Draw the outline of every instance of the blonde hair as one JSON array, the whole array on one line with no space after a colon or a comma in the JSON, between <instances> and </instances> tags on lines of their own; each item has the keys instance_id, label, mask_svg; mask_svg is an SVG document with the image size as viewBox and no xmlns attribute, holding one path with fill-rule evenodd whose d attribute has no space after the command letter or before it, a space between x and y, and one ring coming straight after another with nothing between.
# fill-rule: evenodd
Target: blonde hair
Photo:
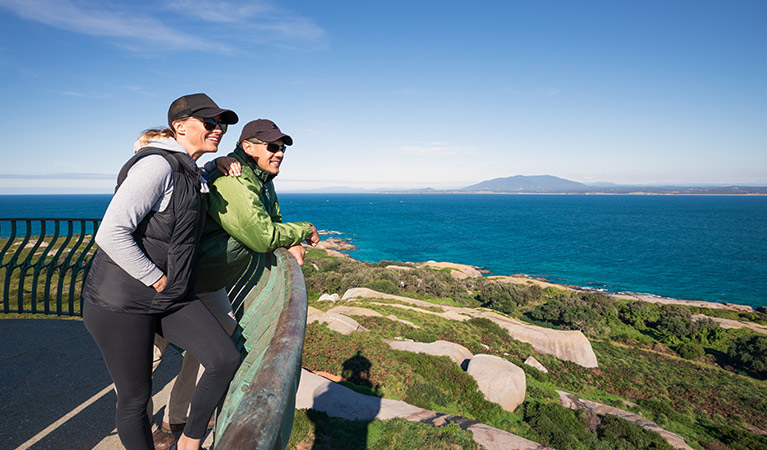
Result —
<instances>
[{"instance_id":1,"label":"blonde hair","mask_svg":"<svg viewBox=\"0 0 767 450\"><path fill-rule=\"evenodd\" d=\"M140 146L144 146L148 144L151 139L164 138L171 138L175 139L176 135L175 131L170 128L154 128L145 130L142 134L138 139L138 143Z\"/></svg>"}]
</instances>

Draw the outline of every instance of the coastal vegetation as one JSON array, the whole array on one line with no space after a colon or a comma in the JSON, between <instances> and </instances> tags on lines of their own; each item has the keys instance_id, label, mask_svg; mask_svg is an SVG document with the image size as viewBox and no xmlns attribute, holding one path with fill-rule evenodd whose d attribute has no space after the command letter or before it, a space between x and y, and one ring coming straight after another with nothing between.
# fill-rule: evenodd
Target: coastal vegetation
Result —
<instances>
[{"instance_id":1,"label":"coastal vegetation","mask_svg":"<svg viewBox=\"0 0 767 450\"><path fill-rule=\"evenodd\" d=\"M437 270L416 264L387 261L367 263L329 255L321 250L310 250L303 268L312 307L323 310L340 305L361 306L381 313L384 317L354 316L368 332L343 335L314 322L307 327L303 366L311 370L335 374L359 392L399 400L434 411L463 416L558 449L629 448L672 448L659 435L617 417L567 409L559 404L557 391L565 391L583 398L638 414L681 436L695 449L767 449L767 388L765 368L767 337L748 329L724 329L709 316L765 323L767 315L720 310L719 314L683 305L664 305L620 299L603 293L540 286L535 283L517 284L481 277L457 279L447 270ZM534 350L529 344L513 340L506 331L487 319L476 318L460 322L419 311L395 307L398 300L362 299L331 302L317 301L321 294L342 293L355 287L366 287L380 292L426 300L435 304L490 309L539 326L582 331L589 338L600 367L589 369ZM478 392L476 382L449 358L393 350L384 340L409 339L419 342L450 341L464 346L474 354L483 353L502 357L525 370L527 381L526 401L512 413L504 410ZM306 427L306 415L299 415L292 440L294 448L301 442L334 442L326 448L374 448L369 445L343 445L318 425ZM522 363L532 355L548 369L548 374ZM384 318L391 314L420 328ZM341 419L334 419L337 427L347 427ZM403 423L405 430L416 425ZM375 420L370 426L381 427Z\"/></svg>"}]
</instances>

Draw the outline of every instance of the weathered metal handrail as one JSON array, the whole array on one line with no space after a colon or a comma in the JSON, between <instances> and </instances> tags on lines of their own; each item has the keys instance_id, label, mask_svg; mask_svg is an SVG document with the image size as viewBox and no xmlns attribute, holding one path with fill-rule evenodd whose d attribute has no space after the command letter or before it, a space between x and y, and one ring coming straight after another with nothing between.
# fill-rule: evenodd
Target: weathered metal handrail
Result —
<instances>
[{"instance_id":1,"label":"weathered metal handrail","mask_svg":"<svg viewBox=\"0 0 767 450\"><path fill-rule=\"evenodd\" d=\"M256 448L261 449L285 449L293 424L295 396L299 381L307 312L307 294L302 272L295 259L283 248L271 254L256 254L228 290L239 325L233 337L243 357L243 362L232 382L226 399L216 422L216 449ZM2 279L3 313L37 313L80 316L82 309L81 289L96 246L93 237L101 219L0 219L0 275ZM55 294L55 308L50 304Z\"/></svg>"},{"instance_id":2,"label":"weathered metal handrail","mask_svg":"<svg viewBox=\"0 0 767 450\"><path fill-rule=\"evenodd\" d=\"M233 380L223 407L216 424L215 449L284 449L288 442L293 422L296 392L299 380L307 314L307 294L302 272L295 259L283 248L268 255L256 255L243 275L230 291L230 298L234 298L233 306L240 325L236 338L245 358Z\"/></svg>"},{"instance_id":3,"label":"weathered metal handrail","mask_svg":"<svg viewBox=\"0 0 767 450\"><path fill-rule=\"evenodd\" d=\"M36 313L71 316L81 316L81 293L85 276L89 268L95 248L94 236L101 219L63 219L30 218L26 219L0 219L0 265L2 313Z\"/></svg>"}]
</instances>

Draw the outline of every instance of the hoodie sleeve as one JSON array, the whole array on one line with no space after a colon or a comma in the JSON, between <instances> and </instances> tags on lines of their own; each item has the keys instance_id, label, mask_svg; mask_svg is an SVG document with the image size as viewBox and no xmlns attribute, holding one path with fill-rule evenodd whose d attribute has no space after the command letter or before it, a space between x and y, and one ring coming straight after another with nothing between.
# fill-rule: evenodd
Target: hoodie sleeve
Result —
<instances>
[{"instance_id":1,"label":"hoodie sleeve","mask_svg":"<svg viewBox=\"0 0 767 450\"><path fill-rule=\"evenodd\" d=\"M260 198L261 185L250 181L244 176L239 177L219 177L212 183L210 193L207 197L208 214L231 236L254 252L263 253L271 252L278 248L296 245L309 237L313 231L309 222L299 222L281 223L269 215Z\"/></svg>"},{"instance_id":2,"label":"hoodie sleeve","mask_svg":"<svg viewBox=\"0 0 767 450\"><path fill-rule=\"evenodd\" d=\"M129 171L127 176L113 197L109 205L95 237L96 243L113 261L129 274L149 287L164 274L146 255L138 246L133 238L133 233L146 215L152 210L163 211L167 206L173 190L173 181L172 170L168 162L161 155L148 155L138 160Z\"/></svg>"}]
</instances>

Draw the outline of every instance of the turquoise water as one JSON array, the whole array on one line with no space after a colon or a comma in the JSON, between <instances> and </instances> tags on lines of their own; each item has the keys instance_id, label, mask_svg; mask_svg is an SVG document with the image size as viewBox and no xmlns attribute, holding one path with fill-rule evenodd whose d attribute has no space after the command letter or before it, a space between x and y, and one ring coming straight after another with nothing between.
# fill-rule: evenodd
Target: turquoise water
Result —
<instances>
[{"instance_id":1,"label":"turquoise water","mask_svg":"<svg viewBox=\"0 0 767 450\"><path fill-rule=\"evenodd\" d=\"M311 221L319 228L343 233L340 237L351 238L359 250L349 252L355 258L368 261L448 261L480 266L497 275L523 273L557 282L613 291L630 291L677 298L739 303L755 306L767 305L765 286L767 277L767 196L649 196L400 194L284 194L279 196L285 221ZM0 209L3 217L101 217L111 196L63 196L0 196Z\"/></svg>"}]
</instances>

